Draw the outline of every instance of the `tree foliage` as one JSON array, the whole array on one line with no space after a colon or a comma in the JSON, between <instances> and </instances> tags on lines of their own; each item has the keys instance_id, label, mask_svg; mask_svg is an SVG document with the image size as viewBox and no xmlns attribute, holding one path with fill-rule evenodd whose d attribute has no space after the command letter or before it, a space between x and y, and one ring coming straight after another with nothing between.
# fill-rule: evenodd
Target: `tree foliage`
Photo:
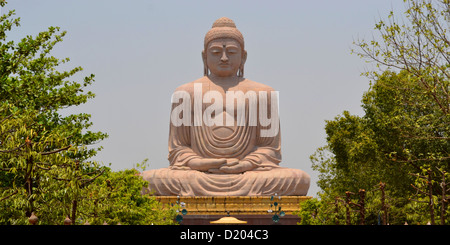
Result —
<instances>
[{"instance_id":1,"label":"tree foliage","mask_svg":"<svg viewBox=\"0 0 450 245\"><path fill-rule=\"evenodd\" d=\"M60 59L50 55L56 44L61 42L66 33L58 27L51 27L33 37L29 35L16 42L7 38L8 32L20 26L20 18L14 18L15 12L12 10L0 16L0 197L0 224L28 224L28 218L33 213L38 216L40 224L62 224L66 216L76 223L81 219L91 221L95 224L106 221L114 223L135 224L169 224L173 218L170 210L166 212L158 211L158 206L154 199L139 193L144 184L132 170L116 173L92 160L101 147L95 145L108 136L104 133L91 131L90 115L86 113L63 115L60 110L85 103L94 97L93 93L85 90L94 80L94 74L85 77L81 82L71 81L71 77L82 70L80 66L67 71L60 71L59 66L68 62L70 58ZM6 3L0 0L0 6L4 7Z\"/></svg>"},{"instance_id":2,"label":"tree foliage","mask_svg":"<svg viewBox=\"0 0 450 245\"><path fill-rule=\"evenodd\" d=\"M48 201L51 195L51 200L58 200L65 206L73 206L77 196L77 189L89 182L84 180L90 179L100 172L96 163L89 161L90 157L94 156L99 148L88 149L86 145L91 145L105 138L106 134L99 132L92 132L87 129L93 124L89 120L90 115L83 114L64 116L60 113L61 109L82 104L94 96L91 92L84 93L83 88L93 83L93 75L86 77L82 83L69 80L71 76L82 70L80 66L69 71L58 71L58 66L68 61L68 58L61 60L50 55L51 51L57 43L61 42L66 32L60 32L58 27L50 27L34 37L29 35L17 42L7 39L7 32L19 26L20 18L14 18L14 10L0 16L0 48L2 56L0 62L0 75L1 127L0 144L1 150L0 161L0 174L2 181L2 187L1 200L15 215L3 212L4 223L20 223L33 212L42 212L49 211L55 208L54 203ZM20 214L15 210L21 210L25 212ZM96 169L88 173L87 169ZM46 216L49 220L54 217ZM2 7L6 4L1 2Z\"/></svg>"},{"instance_id":3,"label":"tree foliage","mask_svg":"<svg viewBox=\"0 0 450 245\"><path fill-rule=\"evenodd\" d=\"M380 35L380 40L375 39L371 41L360 40L354 43L359 48L355 52L361 57L376 64L377 69L362 74L371 79L371 88L363 95L362 104L365 114L361 116L352 115L346 111L335 119L326 122L327 144L311 156L313 167L321 173L318 185L322 188L323 212L333 213L328 207L336 197L343 198L346 191L357 193L360 189L375 190L378 183L382 182L386 184L386 192L389 197L390 213L389 220L390 224L417 223L424 224L423 216L434 221L433 215L439 216L442 223L449 222L448 212L444 209L449 198L441 184L448 180L448 173L450 169L450 52L449 32L450 22L450 2L446 0L435 1L419 0L406 0L405 22L400 23L392 10L387 21L381 20L374 26ZM430 174L429 185L418 182L417 174L423 175L424 171ZM369 199L371 194L366 197L367 208L377 203L377 198ZM372 223L376 222L377 206L368 217L372 216ZM416 199L417 193L428 193ZM430 212L443 208L442 212ZM422 205L423 198L429 200Z\"/></svg>"},{"instance_id":4,"label":"tree foliage","mask_svg":"<svg viewBox=\"0 0 450 245\"><path fill-rule=\"evenodd\" d=\"M80 223L84 220L92 224L102 224L105 222L109 224L148 225L152 224L157 225L162 225L175 224L176 207L165 207L149 194L142 195L143 187L149 184L140 177L140 172L135 169L114 172L107 170L105 174L98 178L93 185L90 185L86 192L83 202L84 207L81 212Z\"/></svg>"}]
</instances>

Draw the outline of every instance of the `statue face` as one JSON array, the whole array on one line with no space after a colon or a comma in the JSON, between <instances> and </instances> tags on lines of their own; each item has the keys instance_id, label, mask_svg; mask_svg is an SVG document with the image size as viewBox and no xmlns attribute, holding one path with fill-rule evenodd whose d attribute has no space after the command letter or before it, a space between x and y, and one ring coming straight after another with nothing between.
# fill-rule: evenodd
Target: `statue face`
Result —
<instances>
[{"instance_id":1,"label":"statue face","mask_svg":"<svg viewBox=\"0 0 450 245\"><path fill-rule=\"evenodd\" d=\"M233 39L225 38L223 39L217 39L212 41L208 44L206 52L203 56L209 69L213 75L223 77L236 76L238 70L240 66L245 60L239 42Z\"/></svg>"}]
</instances>

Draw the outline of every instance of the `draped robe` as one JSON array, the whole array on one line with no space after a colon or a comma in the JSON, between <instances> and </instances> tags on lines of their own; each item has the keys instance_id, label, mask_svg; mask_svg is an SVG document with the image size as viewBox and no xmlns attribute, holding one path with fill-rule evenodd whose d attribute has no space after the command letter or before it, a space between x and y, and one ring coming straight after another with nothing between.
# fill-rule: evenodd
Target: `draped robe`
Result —
<instances>
[{"instance_id":1,"label":"draped robe","mask_svg":"<svg viewBox=\"0 0 450 245\"><path fill-rule=\"evenodd\" d=\"M190 98L191 113L189 125L180 125L176 126L171 121L169 136L169 168L144 171L142 177L150 183L148 189L158 195L207 196L247 196L270 195L306 195L310 182L310 176L301 170L279 167L281 160L281 137L280 130L272 137L262 137L261 132L275 126L273 124L263 127L259 122L259 91L267 92L267 108L262 108L268 111L267 118L271 118L271 91L275 91L271 87L246 79L242 79L234 83L224 84L214 83L206 76L195 81L178 87L175 91L184 91L188 93ZM253 170L235 174L213 173L192 170L187 164L193 158L234 158L250 162L253 166ZM195 86L201 85L201 100L208 91L218 91L223 99L223 107L222 114L213 115L223 119L223 125L206 126L202 115L212 103L201 103L201 113L195 113L195 99L199 98ZM252 98L248 98L243 101L235 100L231 109L227 108L226 91L241 91L245 94L255 92L256 111L251 111ZM172 110L181 104L182 102L172 104ZM244 110L243 117L238 117L239 110ZM231 124L226 122L227 116L233 120ZM256 116L256 124L251 122L252 116ZM196 119L201 125L196 124ZM209 102L216 102L214 99Z\"/></svg>"}]
</instances>

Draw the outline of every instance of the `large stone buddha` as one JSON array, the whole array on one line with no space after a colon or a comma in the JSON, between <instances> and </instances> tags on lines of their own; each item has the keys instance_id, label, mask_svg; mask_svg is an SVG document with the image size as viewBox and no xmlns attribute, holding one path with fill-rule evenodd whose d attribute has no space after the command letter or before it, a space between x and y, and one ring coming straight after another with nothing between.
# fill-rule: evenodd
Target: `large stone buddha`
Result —
<instances>
[{"instance_id":1,"label":"large stone buddha","mask_svg":"<svg viewBox=\"0 0 450 245\"><path fill-rule=\"evenodd\" d=\"M224 17L215 21L211 29L205 36L202 55L204 64L204 77L178 87L172 97L172 107L169 138L169 156L170 166L166 168L144 171L141 176L149 183L148 190L156 195L169 196L173 195L188 196L247 196L292 195L301 196L306 195L310 184L310 176L302 170L280 167L281 157L281 140L278 113L278 93L270 87L244 78L244 66L247 56L244 46L244 38L231 19Z\"/></svg>"}]
</instances>

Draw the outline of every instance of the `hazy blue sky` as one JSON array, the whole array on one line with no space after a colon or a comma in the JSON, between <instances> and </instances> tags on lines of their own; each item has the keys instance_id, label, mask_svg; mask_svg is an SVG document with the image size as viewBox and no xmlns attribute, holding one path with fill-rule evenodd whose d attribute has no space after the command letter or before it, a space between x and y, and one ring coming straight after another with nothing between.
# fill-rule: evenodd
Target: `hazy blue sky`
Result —
<instances>
[{"instance_id":1,"label":"hazy blue sky","mask_svg":"<svg viewBox=\"0 0 450 245\"><path fill-rule=\"evenodd\" d=\"M245 70L245 77L271 86L280 93L280 108L283 162L279 165L303 170L311 175L312 183L308 194L314 196L319 190L316 184L318 173L312 170L309 156L326 143L324 130L325 120L331 120L347 109L353 114L362 115L361 97L369 87L369 79L359 76L369 65L350 52L353 39L372 37L374 25L380 17L385 18L391 9L403 11L403 0L384 0L260 1L216 1L212 0L174 1L135 0L131 1L101 0L74 0L70 1L52 0L10 0L4 11L14 8L21 19L21 27L12 31L9 36L14 39L36 34L50 26L58 26L69 33L55 49L52 55L61 58L70 57L71 61L64 69L82 65L84 71L72 78L77 81L92 73L96 75L96 82L89 88L98 96L87 104L69 110L70 113L86 112L92 115L93 129L108 133L110 137L100 143L105 149L94 159L106 164L111 163L114 170L129 168L148 157L151 169L167 167L167 147L171 93L180 85L194 80L204 75L201 57L204 36L216 19L225 16L234 20L239 30L243 33L248 54Z\"/></svg>"}]
</instances>

